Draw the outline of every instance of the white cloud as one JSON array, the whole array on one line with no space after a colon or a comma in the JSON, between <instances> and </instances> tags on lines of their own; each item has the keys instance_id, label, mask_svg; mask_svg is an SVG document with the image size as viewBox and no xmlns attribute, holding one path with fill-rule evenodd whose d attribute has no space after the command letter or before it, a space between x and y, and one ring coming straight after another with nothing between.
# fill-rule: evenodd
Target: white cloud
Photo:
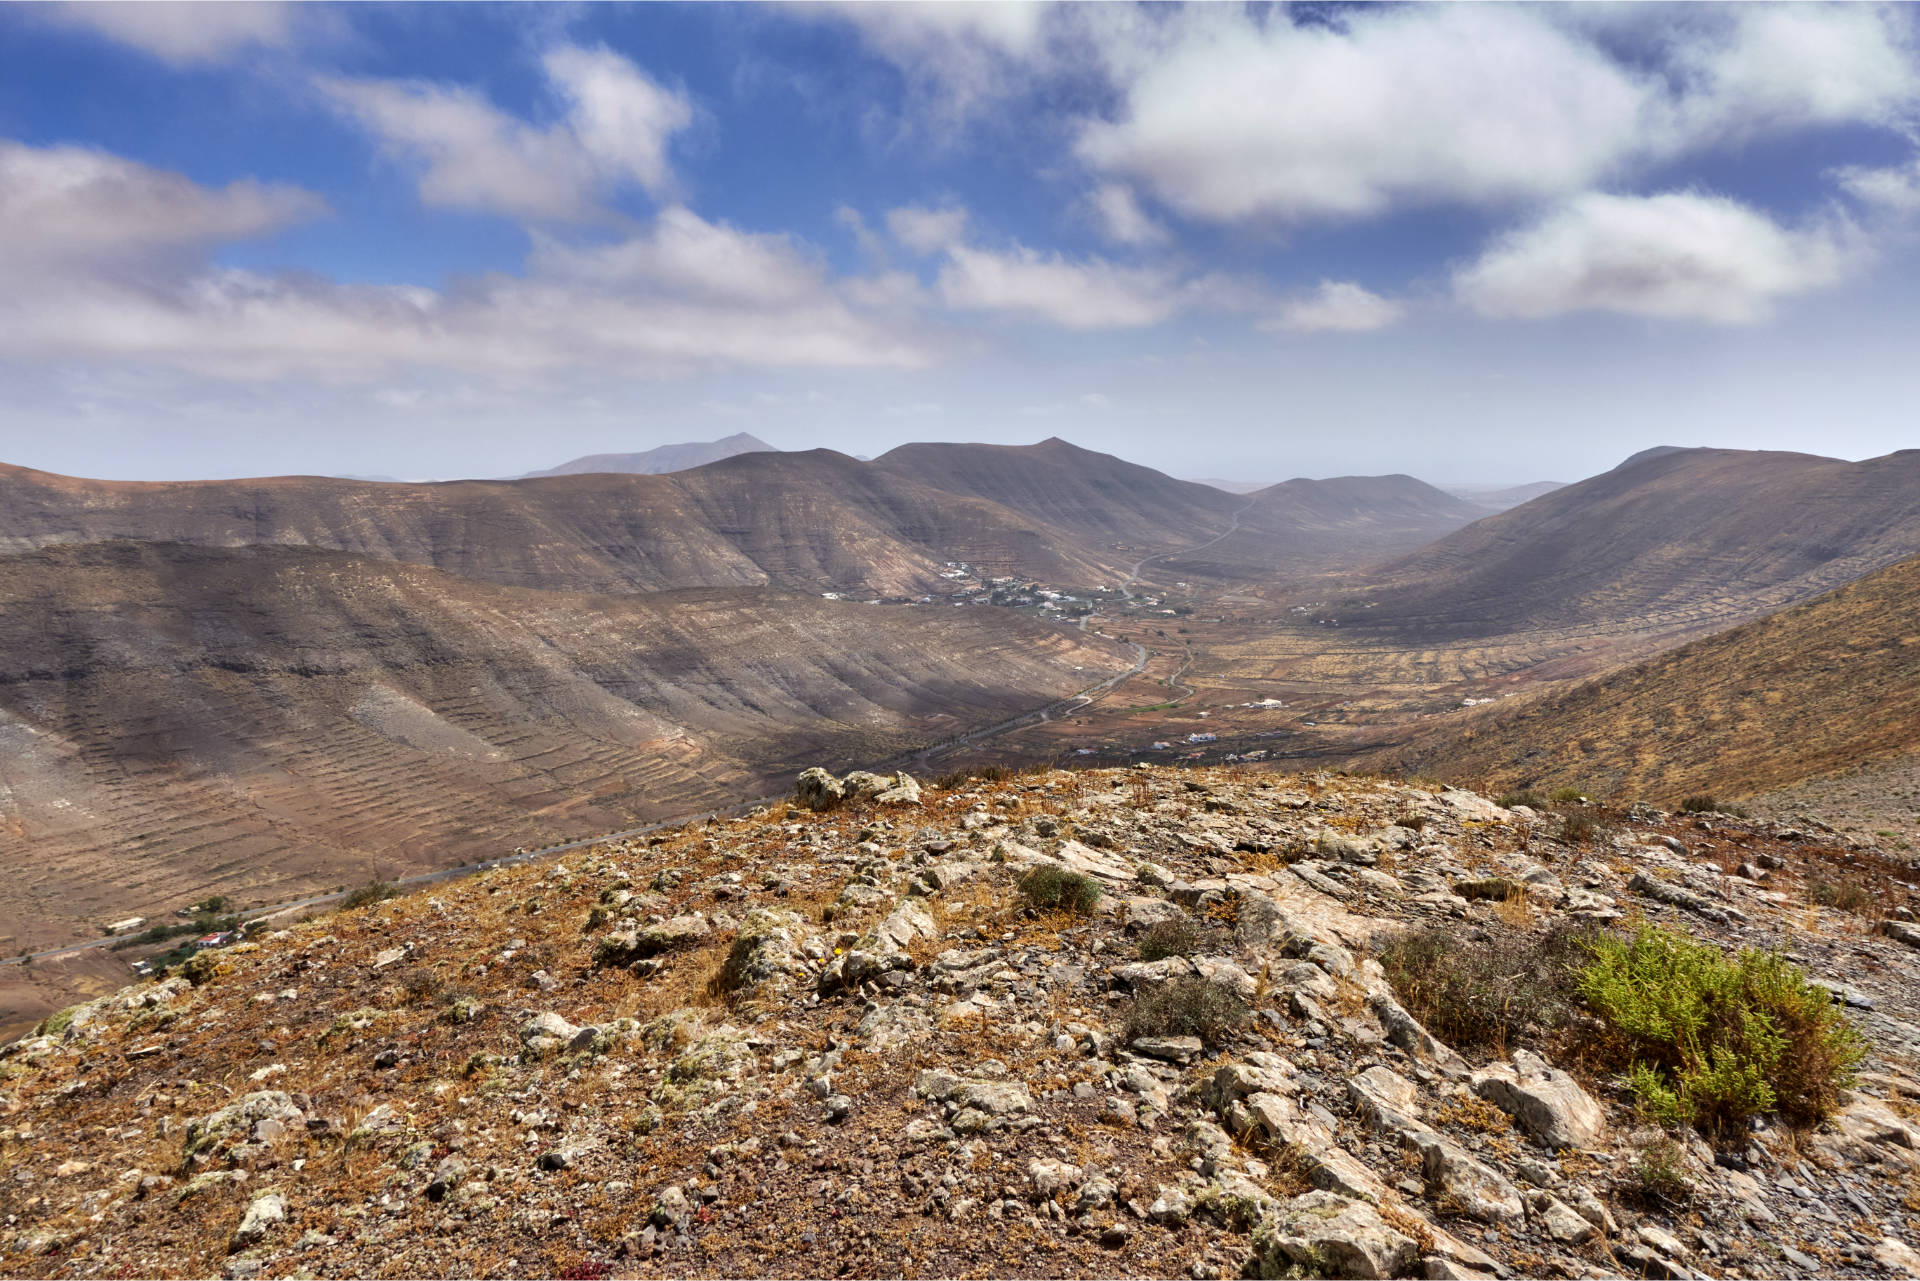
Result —
<instances>
[{"instance_id":1,"label":"white cloud","mask_svg":"<svg viewBox=\"0 0 1920 1281\"><path fill-rule=\"evenodd\" d=\"M1156 324L1172 316L1189 301L1191 292L1169 270L1123 266L1096 257L1077 262L1017 245L1004 253L954 244L939 274L937 288L944 303L956 309L1015 312L1081 330L1134 327Z\"/></svg>"},{"instance_id":2,"label":"white cloud","mask_svg":"<svg viewBox=\"0 0 1920 1281\"><path fill-rule=\"evenodd\" d=\"M647 377L734 366L912 367L929 363L935 351L897 282L834 278L816 256L785 236L748 233L671 206L637 235L587 247L539 236L525 275L492 274L441 291L411 286L347 285L308 275L277 276L210 266L206 253L226 240L271 229L321 208L306 193L245 183L215 190L99 152L0 144L0 209L10 230L0 254L0 358L110 360L171 366L221 378L251 380L297 375L353 380L380 378L398 368L427 367L504 377L574 369Z\"/></svg>"},{"instance_id":3,"label":"white cloud","mask_svg":"<svg viewBox=\"0 0 1920 1281\"><path fill-rule=\"evenodd\" d=\"M610 50L563 47L550 51L542 62L551 88L564 105L563 118L543 128L506 115L469 88L420 81L358 80L323 76L314 82L330 103L371 132L392 156L420 167L419 194L430 205L497 212L534 221L577 221L598 217L603 194L632 183L658 196L672 195L673 178L666 151L671 137L692 122L692 107L683 97L656 84L630 62Z\"/></svg>"},{"instance_id":4,"label":"white cloud","mask_svg":"<svg viewBox=\"0 0 1920 1281\"><path fill-rule=\"evenodd\" d=\"M243 180L218 189L205 188L183 177L97 150L74 146L34 147L0 139L0 222L8 231L0 240L0 262L15 271L80 258L121 258L203 246L265 233L325 213L326 206L316 195L297 188Z\"/></svg>"},{"instance_id":5,"label":"white cloud","mask_svg":"<svg viewBox=\"0 0 1920 1281\"><path fill-rule=\"evenodd\" d=\"M1143 211L1131 189L1121 183L1103 183L1092 192L1089 199L1098 226L1105 237L1115 243L1136 247L1164 244L1170 240L1168 232Z\"/></svg>"},{"instance_id":6,"label":"white cloud","mask_svg":"<svg viewBox=\"0 0 1920 1281\"><path fill-rule=\"evenodd\" d=\"M1121 102L1112 118L1085 121L1076 146L1081 159L1098 172L1132 180L1187 217L1218 221L1358 218L1420 204L1496 205L1566 197L1695 151L1763 132L1848 122L1888 125L1909 118L1920 101L1920 70L1907 11L1876 7L1701 6L1697 9L1418 5L1352 9L1331 20L1208 5L1178 13L1157 26L1129 25L1101 46ZM1621 60L1608 47L1629 41L1647 52L1640 65Z\"/></svg>"},{"instance_id":7,"label":"white cloud","mask_svg":"<svg viewBox=\"0 0 1920 1281\"><path fill-rule=\"evenodd\" d=\"M1487 6L1416 6L1356 12L1346 30L1209 10L1190 22L1179 40L1132 83L1118 120L1089 123L1078 143L1079 154L1095 169L1129 177L1151 188L1159 199L1190 217L1218 220L1372 215L1402 202L1507 200L1577 189L1606 174L1644 129L1648 92L1643 83L1590 46L1527 10Z\"/></svg>"},{"instance_id":8,"label":"white cloud","mask_svg":"<svg viewBox=\"0 0 1920 1281\"><path fill-rule=\"evenodd\" d=\"M968 210L955 206L936 208L906 206L890 210L885 217L889 233L901 244L919 254L935 254L964 240L968 219Z\"/></svg>"},{"instance_id":9,"label":"white cloud","mask_svg":"<svg viewBox=\"0 0 1920 1281\"><path fill-rule=\"evenodd\" d=\"M1849 167L1839 170L1836 176L1843 189L1860 201L1878 210L1897 216L1920 214L1920 157L1904 165L1883 167Z\"/></svg>"},{"instance_id":10,"label":"white cloud","mask_svg":"<svg viewBox=\"0 0 1920 1281\"><path fill-rule=\"evenodd\" d=\"M299 24L318 11L305 5L259 0L243 3L196 2L192 0L104 0L86 3L61 3L41 12L61 24L85 28L178 66L223 62L248 49L286 47L294 42Z\"/></svg>"},{"instance_id":11,"label":"white cloud","mask_svg":"<svg viewBox=\"0 0 1920 1281\"><path fill-rule=\"evenodd\" d=\"M1028 71L1047 52L1049 6L1024 0L929 0L906 4L852 2L825 6L825 10L854 25L867 45L903 71L908 95L942 127L951 128L972 112L1031 83Z\"/></svg>"},{"instance_id":12,"label":"white cloud","mask_svg":"<svg viewBox=\"0 0 1920 1281\"><path fill-rule=\"evenodd\" d=\"M1398 322L1405 315L1405 307L1400 303L1373 293L1354 282L1323 280L1312 293L1283 302L1272 319L1264 327L1302 331L1366 332L1380 329Z\"/></svg>"},{"instance_id":13,"label":"white cloud","mask_svg":"<svg viewBox=\"0 0 1920 1281\"><path fill-rule=\"evenodd\" d=\"M1585 310L1729 324L1750 323L1767 317L1774 301L1836 284L1853 264L1859 249L1846 227L1831 225L1794 230L1781 227L1764 214L1727 198L1693 193L1671 193L1647 197L1588 194L1572 199L1534 223L1500 237L1482 257L1457 271L1452 282L1458 299L1489 316L1537 318Z\"/></svg>"},{"instance_id":14,"label":"white cloud","mask_svg":"<svg viewBox=\"0 0 1920 1281\"><path fill-rule=\"evenodd\" d=\"M1717 27L1678 44L1673 63L1692 89L1680 100L1686 133L1698 138L1737 137L1769 129L1850 122L1896 125L1920 97L1920 58L1916 58L1912 29L1897 9L1872 5L1810 5L1758 4L1711 9Z\"/></svg>"}]
</instances>

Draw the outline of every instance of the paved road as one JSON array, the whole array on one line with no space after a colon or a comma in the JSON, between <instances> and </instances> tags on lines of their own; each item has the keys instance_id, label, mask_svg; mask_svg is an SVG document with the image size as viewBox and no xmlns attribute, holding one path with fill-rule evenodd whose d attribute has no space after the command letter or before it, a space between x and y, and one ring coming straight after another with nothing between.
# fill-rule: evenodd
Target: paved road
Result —
<instances>
[{"instance_id":1,"label":"paved road","mask_svg":"<svg viewBox=\"0 0 1920 1281\"><path fill-rule=\"evenodd\" d=\"M507 855L468 866L439 869L394 881L396 887L413 888L596 845L613 840L627 839L723 815L741 814L757 805L771 804L790 798L791 792L739 801L728 806L661 820L635 828L592 836L524 853ZM1046 720L1056 713L1067 714L1091 703L1143 669L1148 656L1144 647L1127 642L1135 650L1135 661L1129 669L1071 696L1027 713L908 754L876 767L876 772L888 772L909 766L924 767L931 758ZM342 899L348 891L316 895L248 910L239 914L244 921L320 905ZM109 946L130 936L109 936L34 953L28 958L0 958L0 966L55 958Z\"/></svg>"}]
</instances>

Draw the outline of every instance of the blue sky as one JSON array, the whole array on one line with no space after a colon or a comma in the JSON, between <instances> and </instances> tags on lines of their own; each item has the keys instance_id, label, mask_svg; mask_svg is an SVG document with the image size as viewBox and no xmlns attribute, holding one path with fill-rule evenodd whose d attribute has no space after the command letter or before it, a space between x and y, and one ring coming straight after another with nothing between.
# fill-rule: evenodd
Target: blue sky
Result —
<instances>
[{"instance_id":1,"label":"blue sky","mask_svg":"<svg viewBox=\"0 0 1920 1281\"><path fill-rule=\"evenodd\" d=\"M1692 5L1342 7L922 5L366 6L157 4L0 7L0 460L74 474L143 478L318 472L432 477L514 474L576 456L751 431L778 446L873 454L916 438L1026 442L1057 434L1183 475L1248 479L1404 471L1438 481L1576 479L1652 443L1713 444L1866 456L1920 444L1920 14L1904 8Z\"/></svg>"}]
</instances>

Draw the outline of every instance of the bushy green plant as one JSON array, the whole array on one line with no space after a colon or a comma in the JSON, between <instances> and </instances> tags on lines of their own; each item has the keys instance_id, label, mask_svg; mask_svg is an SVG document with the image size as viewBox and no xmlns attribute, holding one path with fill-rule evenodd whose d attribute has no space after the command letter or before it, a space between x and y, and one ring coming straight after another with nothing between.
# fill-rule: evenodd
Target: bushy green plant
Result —
<instances>
[{"instance_id":1,"label":"bushy green plant","mask_svg":"<svg viewBox=\"0 0 1920 1281\"><path fill-rule=\"evenodd\" d=\"M1246 1026L1251 1016L1247 1003L1231 988L1199 976L1186 976L1168 981L1139 995L1128 1009L1123 1032L1126 1040L1149 1036L1195 1036L1209 1046L1216 1046Z\"/></svg>"},{"instance_id":2,"label":"bushy green plant","mask_svg":"<svg viewBox=\"0 0 1920 1281\"><path fill-rule=\"evenodd\" d=\"M1043 910L1061 910L1083 914L1092 912L1103 892L1100 883L1094 878L1051 863L1036 866L1020 880L1019 889L1030 905Z\"/></svg>"},{"instance_id":3,"label":"bushy green plant","mask_svg":"<svg viewBox=\"0 0 1920 1281\"><path fill-rule=\"evenodd\" d=\"M1556 803L1582 803L1586 798L1580 789L1568 786L1554 790L1550 795L1550 800Z\"/></svg>"},{"instance_id":4,"label":"bushy green plant","mask_svg":"<svg viewBox=\"0 0 1920 1281\"><path fill-rule=\"evenodd\" d=\"M1651 1114L1670 1123L1689 1122L1708 1130L1732 1130L1756 1115L1776 1111L1795 1124L1812 1123L1829 1114L1863 1051L1863 1042L1823 989L1812 984L1800 969L1778 955L1747 948L1730 960L1711 943L1697 943L1657 927L1643 926L1631 936L1601 935L1590 942L1591 960L1577 973L1580 991L1611 1034L1610 1057L1627 1071L1636 1094Z\"/></svg>"},{"instance_id":5,"label":"bushy green plant","mask_svg":"<svg viewBox=\"0 0 1920 1281\"><path fill-rule=\"evenodd\" d=\"M1513 808L1517 806L1524 806L1538 811L1547 809L1547 802L1535 791L1522 789L1502 795L1499 799L1499 804L1505 808Z\"/></svg>"}]
</instances>

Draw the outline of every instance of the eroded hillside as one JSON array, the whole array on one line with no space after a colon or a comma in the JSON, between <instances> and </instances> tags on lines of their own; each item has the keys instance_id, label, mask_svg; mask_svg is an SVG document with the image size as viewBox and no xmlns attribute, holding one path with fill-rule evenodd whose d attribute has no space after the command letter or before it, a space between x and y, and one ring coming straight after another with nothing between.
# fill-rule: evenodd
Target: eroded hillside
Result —
<instances>
[{"instance_id":1,"label":"eroded hillside","mask_svg":"<svg viewBox=\"0 0 1920 1281\"><path fill-rule=\"evenodd\" d=\"M1096 635L997 611L854 605L770 590L709 590L605 598L494 586L388 561L303 548L218 549L116 542L0 558L0 862L10 889L0 900L0 935L15 936L9 951L97 936L101 920L161 915L212 892L257 903L497 855L514 846L589 835L769 793L808 760L871 762L1061 699L1128 667L1129 651Z\"/></svg>"},{"instance_id":2,"label":"eroded hillside","mask_svg":"<svg viewBox=\"0 0 1920 1281\"><path fill-rule=\"evenodd\" d=\"M1920 995L1911 888L1862 853L1769 825L1637 811L1589 828L1460 792L1332 777L1142 770L1042 774L939 791L859 778L857 798L820 813L798 804L476 877L200 954L183 973L62 1014L0 1057L0 1273L27 1276L659 1275L1894 1276L1920 1266ZM1405 939L1442 939L1441 958L1501 957L1582 945L1640 919L1722 947L1775 948L1811 969L1827 1022L1844 1008L1866 1055L1825 1122L1762 1121L1716 1139L1651 1123L1604 1071L1607 1023L1591 1008L1554 1027L1514 1015L1507 1043L1445 1042L1412 1015ZM1884 878L1870 918L1809 904L1816 881L1871 872ZM821 799L840 782L815 773L801 795Z\"/></svg>"}]
</instances>

